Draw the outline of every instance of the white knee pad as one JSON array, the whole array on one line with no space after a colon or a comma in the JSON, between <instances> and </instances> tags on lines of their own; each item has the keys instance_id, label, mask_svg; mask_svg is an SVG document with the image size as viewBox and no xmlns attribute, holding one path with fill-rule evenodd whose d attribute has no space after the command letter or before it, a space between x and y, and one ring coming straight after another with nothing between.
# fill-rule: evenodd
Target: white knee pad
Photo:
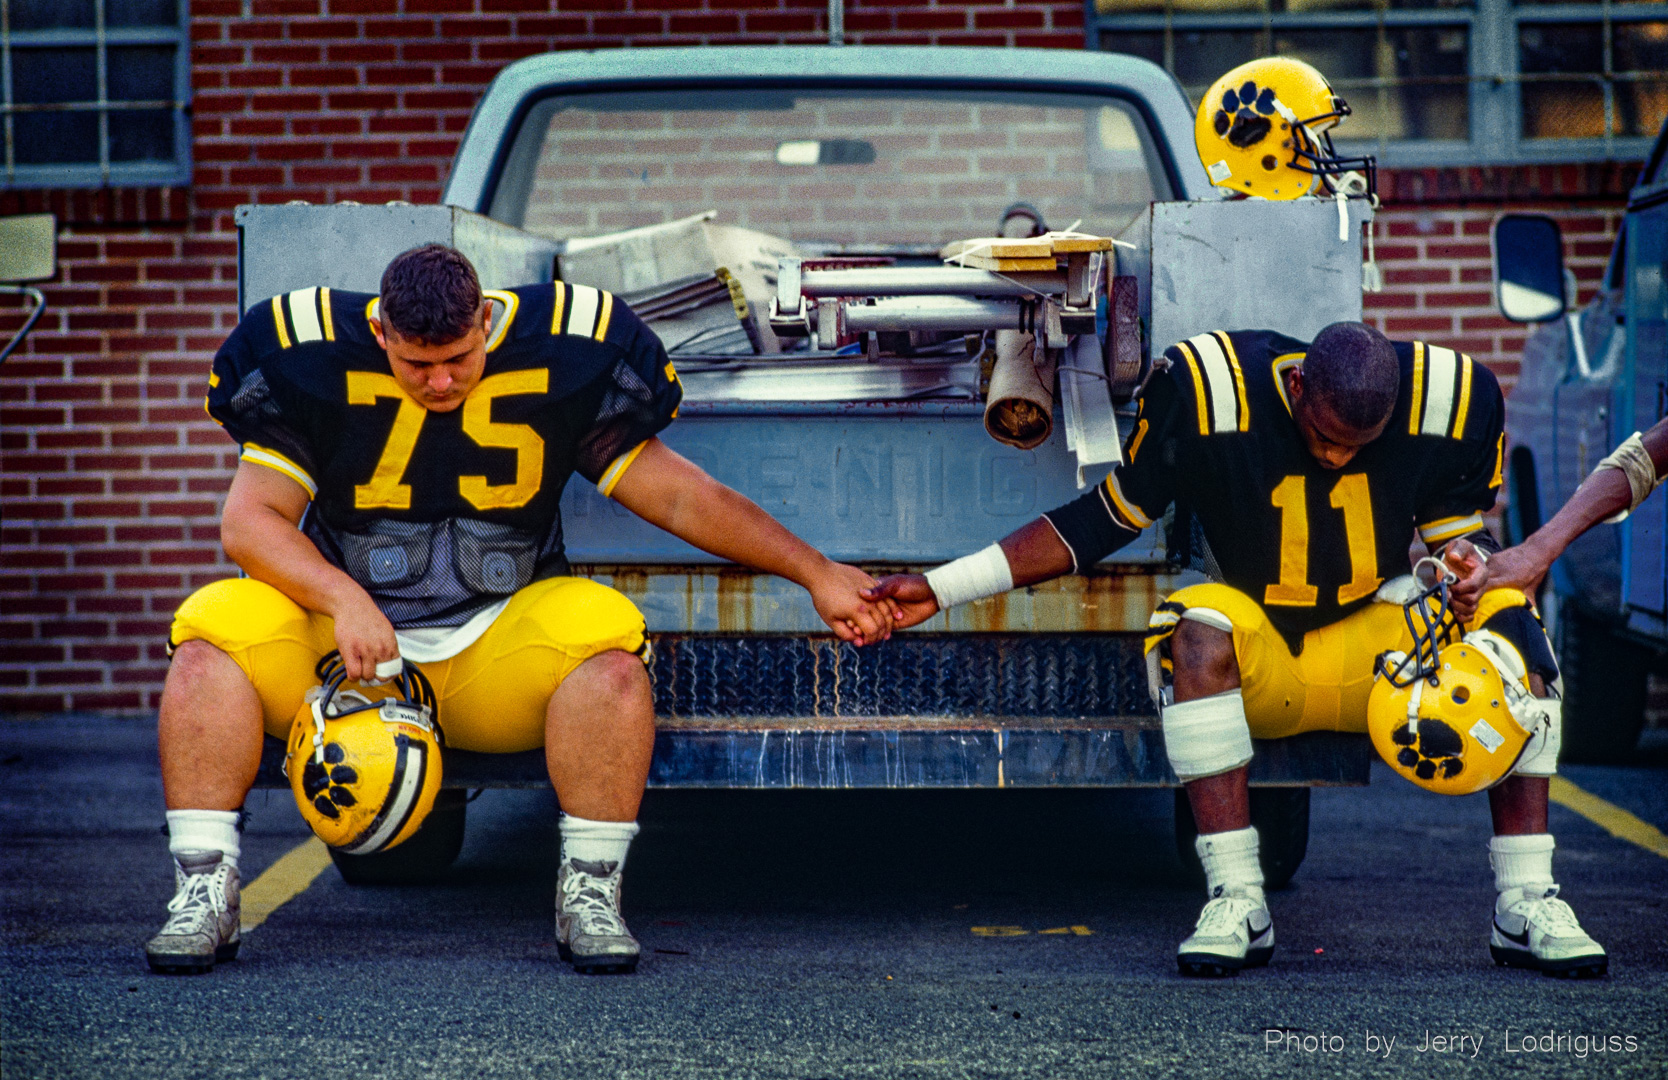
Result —
<instances>
[{"instance_id":1,"label":"white knee pad","mask_svg":"<svg viewBox=\"0 0 1668 1080\"><path fill-rule=\"evenodd\" d=\"M1237 688L1227 692L1164 707L1161 712L1166 749L1172 769L1183 783L1226 772L1248 763L1252 756L1252 746L1241 690Z\"/></svg>"},{"instance_id":2,"label":"white knee pad","mask_svg":"<svg viewBox=\"0 0 1668 1080\"><path fill-rule=\"evenodd\" d=\"M1556 775L1556 765L1561 746L1561 732L1562 700L1555 698L1535 699L1546 718L1545 723L1530 739L1514 771L1514 775L1545 777Z\"/></svg>"}]
</instances>

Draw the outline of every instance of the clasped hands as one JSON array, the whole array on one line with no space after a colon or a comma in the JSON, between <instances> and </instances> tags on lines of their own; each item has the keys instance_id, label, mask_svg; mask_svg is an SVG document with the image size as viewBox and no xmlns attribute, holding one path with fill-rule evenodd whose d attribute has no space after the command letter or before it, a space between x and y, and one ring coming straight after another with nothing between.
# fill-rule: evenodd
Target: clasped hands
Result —
<instances>
[{"instance_id":1,"label":"clasped hands","mask_svg":"<svg viewBox=\"0 0 1668 1080\"><path fill-rule=\"evenodd\" d=\"M824 572L806 586L820 615L837 636L860 646L887 639L893 631L917 625L939 612L938 600L922 574L892 574L877 581L856 567L830 562Z\"/></svg>"}]
</instances>

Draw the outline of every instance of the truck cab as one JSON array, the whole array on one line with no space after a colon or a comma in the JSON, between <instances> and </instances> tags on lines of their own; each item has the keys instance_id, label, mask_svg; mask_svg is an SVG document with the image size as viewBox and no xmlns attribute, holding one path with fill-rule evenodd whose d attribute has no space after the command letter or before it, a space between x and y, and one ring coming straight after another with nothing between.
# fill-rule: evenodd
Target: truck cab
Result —
<instances>
[{"instance_id":1,"label":"truck cab","mask_svg":"<svg viewBox=\"0 0 1668 1080\"><path fill-rule=\"evenodd\" d=\"M1645 431L1668 413L1668 298L1662 273L1668 254L1668 137L1660 134L1634 188L1598 293L1575 309L1573 279L1563 266L1561 241L1555 221L1540 215L1506 215L1495 225L1494 248L1497 302L1507 318L1535 325L1524 347L1520 378L1507 403L1508 454L1506 532L1513 543L1528 536L1569 499L1599 461L1634 431ZM1668 593L1665 589L1665 539L1668 535L1668 499L1650 498L1622 521L1598 525L1571 544L1549 573L1540 601L1559 654L1565 700L1564 755L1571 760L1614 763L1629 759L1643 725L1649 673L1660 667L1668 642Z\"/></svg>"},{"instance_id":2,"label":"truck cab","mask_svg":"<svg viewBox=\"0 0 1668 1080\"><path fill-rule=\"evenodd\" d=\"M440 207L242 207L242 302L317 283L371 291L388 257L426 239L453 242L474 259L488 289L555 278L611 292L661 334L686 395L665 443L756 502L830 557L881 572L926 568L986 545L1105 478L1153 360L1170 343L1211 329L1264 326L1307 338L1333 320L1360 317L1362 201L1223 202L1193 150L1193 109L1170 74L1133 56L1013 49L869 47L706 48L546 54L507 66L476 107ZM797 586L720 562L657 530L577 481L562 495L562 526L574 571L613 585L638 603L651 632L658 735L650 786L754 788L1174 786L1140 643L1150 613L1162 595L1201 578L1186 519L1160 521L1110 561L1075 575L954 609L883 644L858 649L833 639ZM1042 311L1050 269L995 263L988 275L995 293L926 307L852 295L826 282L908 278L915 267L945 279L946 246L968 239L1049 232L1106 238L1088 305L1036 333L1047 342L1067 324L1049 435L1024 450L991 437L985 417L993 354L990 338L922 311ZM1250 779L1269 881L1284 883L1304 857L1311 785L1366 783L1371 750L1365 737L1322 732L1260 745ZM447 754L447 787L544 786L543 756ZM1178 850L1191 857L1191 817L1178 799ZM376 860L434 858L416 839ZM1079 263L1062 255L1056 276L1078 284ZM368 880L370 864L341 856L344 871ZM1268 265L1268 235L1282 235L1278 269Z\"/></svg>"}]
</instances>

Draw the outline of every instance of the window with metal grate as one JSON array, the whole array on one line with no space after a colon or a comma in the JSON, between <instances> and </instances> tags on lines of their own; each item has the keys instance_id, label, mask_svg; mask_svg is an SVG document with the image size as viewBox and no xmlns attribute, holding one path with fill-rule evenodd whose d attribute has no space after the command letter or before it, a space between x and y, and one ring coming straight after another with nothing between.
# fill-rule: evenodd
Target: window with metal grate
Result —
<instances>
[{"instance_id":1,"label":"window with metal grate","mask_svg":"<svg viewBox=\"0 0 1668 1080\"><path fill-rule=\"evenodd\" d=\"M10 187L152 186L183 183L189 179L190 132L188 110L190 79L186 0L0 0L0 124L3 128L4 158L0 184Z\"/></svg>"}]
</instances>

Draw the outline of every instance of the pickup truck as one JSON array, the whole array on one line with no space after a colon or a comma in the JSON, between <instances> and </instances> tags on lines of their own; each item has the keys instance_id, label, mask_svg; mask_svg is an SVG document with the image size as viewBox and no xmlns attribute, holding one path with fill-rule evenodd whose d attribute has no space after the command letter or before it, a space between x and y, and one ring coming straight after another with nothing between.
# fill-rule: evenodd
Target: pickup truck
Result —
<instances>
[{"instance_id":1,"label":"pickup truck","mask_svg":"<svg viewBox=\"0 0 1668 1080\"><path fill-rule=\"evenodd\" d=\"M1104 477L1142 379L1166 344L1218 327L1269 327L1307 338L1328 322L1360 316L1363 201L1225 202L1209 183L1193 147L1193 111L1175 79L1148 61L1120 55L1021 50L882 47L709 48L546 54L508 65L476 107L440 205L240 207L240 303L315 284L372 291L388 258L415 243L443 239L472 255L488 289L557 278L611 290L663 336L686 393L665 441L833 557L880 572L931 566L989 543ZM884 644L858 650L831 637L797 587L717 562L633 517L586 485L572 484L560 503L568 555L577 570L629 594L649 620L659 730L650 786L749 788L1176 786L1147 684L1140 635L1158 598L1201 576L1188 556L1191 522L1173 517L1089 572L955 609ZM1049 231L1119 240L1097 259L1033 278L957 268L950 277L990 281L996 292L932 309L1039 312L1027 282L1067 281L1082 305L1038 335L1070 326L1052 434L1029 450L994 441L983 423L992 352L988 335L931 332L921 301L852 299L829 281L946 279L944 246L964 239ZM1270 883L1287 881L1305 854L1310 786L1366 783L1371 752L1365 737L1318 732L1257 747L1251 793ZM419 836L384 855L336 858L349 881L394 880L445 867L461 844L465 788L545 785L542 755L446 754L447 796ZM1086 454L1095 417L1112 433L1109 453ZM282 787L278 748L270 745L260 784ZM1178 799L1178 850L1190 858L1192 820ZM1269 237L1280 237L1279 281L1271 280ZM916 321L885 322L905 307Z\"/></svg>"},{"instance_id":2,"label":"pickup truck","mask_svg":"<svg viewBox=\"0 0 1668 1080\"><path fill-rule=\"evenodd\" d=\"M1541 215L1505 215L1494 229L1498 305L1508 318L1535 325L1525 344L1519 379L1507 402L1507 534L1513 542L1529 535L1566 501L1602 458L1634 431L1645 431L1668 413L1668 310L1663 291L1663 266L1668 244L1668 135L1660 133L1629 200L1600 288L1587 304L1575 309L1573 279L1564 266L1557 222ZM1661 670L1668 643L1668 498L1651 497L1622 522L1597 526L1571 544L1549 573L1540 602L1558 651L1565 701L1564 758L1577 761L1621 763L1630 759L1644 724L1649 674Z\"/></svg>"}]
</instances>

